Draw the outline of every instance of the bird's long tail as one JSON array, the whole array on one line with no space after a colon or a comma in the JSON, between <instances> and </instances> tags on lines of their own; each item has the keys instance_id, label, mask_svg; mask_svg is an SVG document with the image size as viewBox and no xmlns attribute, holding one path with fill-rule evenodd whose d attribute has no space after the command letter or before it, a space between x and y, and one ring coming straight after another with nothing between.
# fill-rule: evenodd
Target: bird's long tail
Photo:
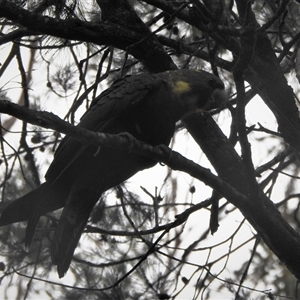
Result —
<instances>
[{"instance_id":1,"label":"bird's long tail","mask_svg":"<svg viewBox=\"0 0 300 300\"><path fill-rule=\"evenodd\" d=\"M9 204L0 211L0 226L4 226L13 223L25 221L30 220L35 213L38 208L40 216L42 215L55 210L63 206L63 203L61 203L61 199L57 198L55 195L51 195L49 184L45 182L37 188ZM43 201L43 205L40 205L41 201L46 198L47 201Z\"/></svg>"},{"instance_id":2,"label":"bird's long tail","mask_svg":"<svg viewBox=\"0 0 300 300\"><path fill-rule=\"evenodd\" d=\"M49 183L45 182L37 188L28 193L20 198L12 202L2 209L0 213L0 226L4 226L13 223L25 221L29 221L27 226L25 242L28 247L32 240L35 230L37 224L40 216L52 211L56 210L60 208L64 205L65 200L52 190Z\"/></svg>"},{"instance_id":3,"label":"bird's long tail","mask_svg":"<svg viewBox=\"0 0 300 300\"><path fill-rule=\"evenodd\" d=\"M63 277L69 268L75 249L78 243L82 233L86 225L91 212L94 206L98 199L94 197L90 198L86 201L84 201L87 197L88 193L80 192L77 191L70 194L67 202L63 210L57 227L53 239L52 244L51 255L53 264L57 265L57 271L60 278Z\"/></svg>"}]
</instances>

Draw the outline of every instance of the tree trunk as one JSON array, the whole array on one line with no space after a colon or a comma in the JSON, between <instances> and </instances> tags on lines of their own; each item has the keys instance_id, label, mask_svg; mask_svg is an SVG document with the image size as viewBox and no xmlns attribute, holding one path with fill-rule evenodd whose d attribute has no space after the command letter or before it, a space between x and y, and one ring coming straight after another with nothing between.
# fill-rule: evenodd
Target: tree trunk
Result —
<instances>
[{"instance_id":1,"label":"tree trunk","mask_svg":"<svg viewBox=\"0 0 300 300\"><path fill-rule=\"evenodd\" d=\"M263 192L257 184L256 189L259 191L254 198L249 191L249 183L250 179L241 160L232 145L209 114L195 114L185 118L184 122L186 127L208 158L221 178L247 197L249 201L238 201L228 198L226 199L238 208L268 246L274 253L286 266L296 278L300 279L300 236L286 221L279 212L272 202Z\"/></svg>"}]
</instances>

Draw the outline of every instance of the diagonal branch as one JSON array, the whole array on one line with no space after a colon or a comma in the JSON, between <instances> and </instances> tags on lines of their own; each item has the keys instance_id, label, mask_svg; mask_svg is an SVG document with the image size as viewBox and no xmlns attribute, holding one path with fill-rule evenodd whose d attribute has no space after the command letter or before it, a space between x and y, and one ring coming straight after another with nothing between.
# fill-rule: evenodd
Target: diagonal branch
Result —
<instances>
[{"instance_id":1,"label":"diagonal branch","mask_svg":"<svg viewBox=\"0 0 300 300\"><path fill-rule=\"evenodd\" d=\"M11 1L4 0L0 0L0 16L8 19L26 28L36 35L43 34L62 38L72 40L84 41L99 44L113 45L119 48L123 49L129 44L137 41L144 36L140 34L116 24L108 23L94 23L82 21L78 19L60 20L28 11L11 3ZM6 41L3 36L3 42L7 42Z\"/></svg>"},{"instance_id":2,"label":"diagonal branch","mask_svg":"<svg viewBox=\"0 0 300 300\"><path fill-rule=\"evenodd\" d=\"M174 63L163 47L151 33L149 29L137 15L127 2L122 0L114 1L114 7L117 9L108 9L111 13L110 19L105 22L88 22L77 19L60 20L29 11L15 5L9 1L5 0L0 0L0 16L8 19L32 32L35 35L47 35L62 38L68 40L80 41L93 43L99 45L106 45L116 47L125 51L132 55L140 61L152 72L156 72L168 70L177 68ZM7 36L0 37L0 44L11 40L11 36ZM119 17L117 7L122 4L123 11ZM113 2L102 1L102 9ZM134 20L134 27L127 26ZM124 24L124 16L129 21Z\"/></svg>"},{"instance_id":3,"label":"diagonal branch","mask_svg":"<svg viewBox=\"0 0 300 300\"><path fill-rule=\"evenodd\" d=\"M236 202L237 207L267 245L274 253L299 280L300 276L300 235L290 226L277 209L271 200L261 190L257 196L253 193L247 194L248 200ZM256 178L249 178L250 175L247 171L239 156L227 138L223 133L209 114L205 114L200 119L193 115L186 117L184 121L187 128L208 158L220 177L236 189L246 195L249 180L253 182Z\"/></svg>"},{"instance_id":4,"label":"diagonal branch","mask_svg":"<svg viewBox=\"0 0 300 300\"><path fill-rule=\"evenodd\" d=\"M161 162L167 165L172 169L182 171L187 173L191 176L203 182L217 191L235 205L246 200L244 195L216 176L208 169L204 168L183 156L179 153L172 150L166 146L162 145L155 147L144 143L127 134L123 134L115 135L98 132L93 132L82 127L74 126L69 123L64 121L57 116L51 113L45 111L41 112L25 108L5 100L0 100L0 112L14 116L31 124L55 130L73 137L85 144L95 145L99 146L103 145L107 147L119 149L126 152L131 152L140 155L148 157L158 162Z\"/></svg>"}]
</instances>

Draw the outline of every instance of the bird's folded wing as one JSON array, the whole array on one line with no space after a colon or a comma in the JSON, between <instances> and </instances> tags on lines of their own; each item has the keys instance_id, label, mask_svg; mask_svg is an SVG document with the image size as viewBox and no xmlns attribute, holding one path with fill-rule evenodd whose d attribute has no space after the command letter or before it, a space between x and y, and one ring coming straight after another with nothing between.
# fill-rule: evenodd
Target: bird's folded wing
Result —
<instances>
[{"instance_id":1,"label":"bird's folded wing","mask_svg":"<svg viewBox=\"0 0 300 300\"><path fill-rule=\"evenodd\" d=\"M107 123L111 122L121 114L125 109L146 99L148 94L162 86L163 79L159 77L154 77L148 73L135 76L129 76L115 82L112 86L97 97L92 103L88 111L82 116L81 121L78 126L97 132L106 132L105 129L110 125ZM86 145L84 145L77 140L71 137L65 137L55 152L55 158L53 162L50 166L45 176L47 180L52 180L59 177L84 151L86 149Z\"/></svg>"}]
</instances>

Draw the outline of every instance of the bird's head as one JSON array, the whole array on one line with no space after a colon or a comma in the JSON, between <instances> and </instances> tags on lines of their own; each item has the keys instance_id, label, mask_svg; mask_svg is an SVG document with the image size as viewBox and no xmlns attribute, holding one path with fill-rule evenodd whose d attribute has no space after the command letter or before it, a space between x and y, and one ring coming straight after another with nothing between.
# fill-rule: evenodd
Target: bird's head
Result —
<instances>
[{"instance_id":1,"label":"bird's head","mask_svg":"<svg viewBox=\"0 0 300 300\"><path fill-rule=\"evenodd\" d=\"M216 76L210 73L204 71L190 70L180 70L176 71L176 75L172 79L172 91L178 98L185 109L185 116L196 111L208 111L212 109L217 108L225 104L228 99L228 96L225 90L224 83Z\"/></svg>"}]
</instances>

